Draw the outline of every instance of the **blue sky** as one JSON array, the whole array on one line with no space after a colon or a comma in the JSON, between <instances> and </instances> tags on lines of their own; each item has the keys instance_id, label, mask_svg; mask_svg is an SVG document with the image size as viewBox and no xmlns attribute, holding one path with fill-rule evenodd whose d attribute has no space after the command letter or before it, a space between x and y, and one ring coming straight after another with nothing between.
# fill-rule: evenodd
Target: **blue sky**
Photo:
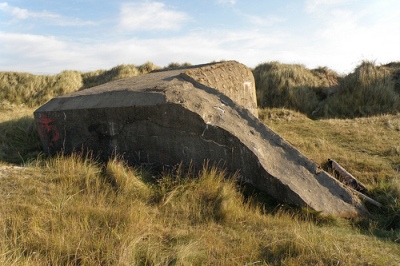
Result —
<instances>
[{"instance_id":1,"label":"blue sky","mask_svg":"<svg viewBox=\"0 0 400 266\"><path fill-rule=\"evenodd\" d=\"M377 65L400 60L400 1L396 0L189 0L147 0L143 1L95 0L9 0L5 2L0 1L0 71L17 71L41 74L57 73L64 70L90 71L100 69L108 69L120 64L130 64L139 65L149 61L161 66L165 66L172 62L199 64L222 60L236 60L250 67L254 67L263 62L275 61L302 64L309 68L326 66L340 73L348 73L364 60L376 61Z\"/></svg>"}]
</instances>

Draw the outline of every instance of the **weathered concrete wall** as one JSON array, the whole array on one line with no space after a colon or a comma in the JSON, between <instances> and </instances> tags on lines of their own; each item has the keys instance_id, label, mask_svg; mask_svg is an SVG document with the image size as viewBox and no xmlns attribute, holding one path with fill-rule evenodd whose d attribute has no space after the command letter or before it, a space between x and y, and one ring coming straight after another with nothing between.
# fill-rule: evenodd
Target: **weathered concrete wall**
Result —
<instances>
[{"instance_id":1,"label":"weathered concrete wall","mask_svg":"<svg viewBox=\"0 0 400 266\"><path fill-rule=\"evenodd\" d=\"M187 70L180 74L181 77L195 84L197 87L214 88L227 96L238 104L248 109L254 116L258 117L258 112L254 77L250 69L245 66L231 61L229 61L222 64L213 64Z\"/></svg>"},{"instance_id":2,"label":"weathered concrete wall","mask_svg":"<svg viewBox=\"0 0 400 266\"><path fill-rule=\"evenodd\" d=\"M226 62L197 67L154 73L139 77L115 81L69 95L54 99L34 112L44 149L51 153L62 150L68 153L78 150L89 149L106 159L114 153L120 154L132 164L149 164L155 166L191 163L200 168L206 159L222 165L232 172L239 171L241 179L263 190L280 201L302 206L306 206L324 213L342 216L354 216L366 212L362 205L353 194L288 143L273 132L257 119L255 94L247 84L254 81L248 74L248 69L237 62ZM222 77L225 67L230 75L224 88L223 79L213 81L213 77ZM212 69L217 69L217 73L212 73Z\"/></svg>"}]
</instances>

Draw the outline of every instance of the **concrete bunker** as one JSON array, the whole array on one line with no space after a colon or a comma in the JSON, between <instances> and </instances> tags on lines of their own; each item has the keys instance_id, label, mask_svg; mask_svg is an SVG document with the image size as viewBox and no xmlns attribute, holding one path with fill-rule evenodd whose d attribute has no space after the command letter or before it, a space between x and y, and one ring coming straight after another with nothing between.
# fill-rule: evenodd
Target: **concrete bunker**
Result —
<instances>
[{"instance_id":1,"label":"concrete bunker","mask_svg":"<svg viewBox=\"0 0 400 266\"><path fill-rule=\"evenodd\" d=\"M257 119L257 105L253 73L245 66L235 61L228 61L152 73L142 76L119 80L53 99L38 109L34 113L44 150L51 154L61 151L68 153L83 150L91 150L105 159L116 153L122 155L130 164L173 165L181 163L201 166L206 161L221 163L231 172L239 172L239 178L264 191L281 202L308 207L326 214L348 217L364 214L366 210L358 199L345 187Z\"/></svg>"}]
</instances>

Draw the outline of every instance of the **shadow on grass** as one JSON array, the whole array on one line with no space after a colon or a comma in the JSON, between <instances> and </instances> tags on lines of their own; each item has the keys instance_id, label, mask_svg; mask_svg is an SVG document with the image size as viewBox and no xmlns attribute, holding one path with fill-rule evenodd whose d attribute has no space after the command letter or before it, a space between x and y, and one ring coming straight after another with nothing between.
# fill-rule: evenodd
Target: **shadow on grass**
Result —
<instances>
[{"instance_id":1,"label":"shadow on grass","mask_svg":"<svg viewBox=\"0 0 400 266\"><path fill-rule=\"evenodd\" d=\"M0 123L0 160L8 163L19 164L23 164L31 160L36 158L38 154L42 151L41 147L40 140L35 122L33 117L26 116L19 119L12 120Z\"/></svg>"},{"instance_id":2,"label":"shadow on grass","mask_svg":"<svg viewBox=\"0 0 400 266\"><path fill-rule=\"evenodd\" d=\"M261 206L265 214L278 215L284 213L288 214L294 218L300 221L304 221L312 223L319 226L328 226L335 225L337 221L335 217L330 215L326 216L321 214L321 212L312 210L308 208L291 205L280 202L270 196L265 192L258 189L250 184L241 184L242 195L243 194L246 201L250 201Z\"/></svg>"}]
</instances>

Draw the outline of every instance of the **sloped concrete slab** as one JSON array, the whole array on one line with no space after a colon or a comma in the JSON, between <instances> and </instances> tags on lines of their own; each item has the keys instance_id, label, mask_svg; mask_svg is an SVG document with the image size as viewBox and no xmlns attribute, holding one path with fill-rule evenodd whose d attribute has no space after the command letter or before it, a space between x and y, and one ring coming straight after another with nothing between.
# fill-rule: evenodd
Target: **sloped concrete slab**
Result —
<instances>
[{"instance_id":1,"label":"sloped concrete slab","mask_svg":"<svg viewBox=\"0 0 400 266\"><path fill-rule=\"evenodd\" d=\"M207 160L222 165L232 172L239 171L239 178L266 192L279 201L311 208L325 214L349 217L366 213L362 204L350 191L258 120L254 81L251 71L243 65L233 61L229 61L181 69L152 73L143 76L119 80L61 97L55 98L34 112L44 150L52 154L62 150L67 153L88 149L106 159L116 153L121 155L132 164L149 164L155 166L177 165L181 162L199 167Z\"/></svg>"}]
</instances>

